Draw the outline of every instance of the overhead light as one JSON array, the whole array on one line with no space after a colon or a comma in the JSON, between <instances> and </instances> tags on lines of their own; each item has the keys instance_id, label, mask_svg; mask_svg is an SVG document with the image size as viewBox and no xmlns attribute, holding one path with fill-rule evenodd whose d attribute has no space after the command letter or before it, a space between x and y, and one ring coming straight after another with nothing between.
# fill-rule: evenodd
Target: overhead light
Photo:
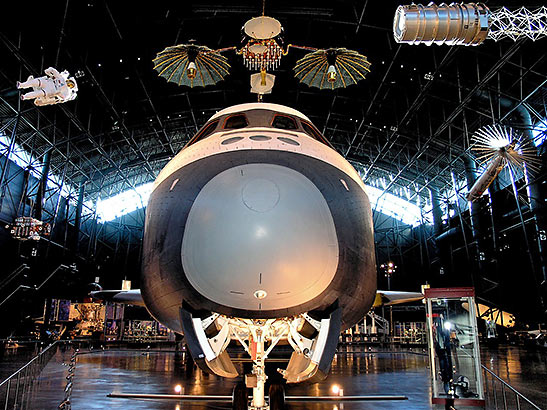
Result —
<instances>
[{"instance_id":1,"label":"overhead light","mask_svg":"<svg viewBox=\"0 0 547 410\"><path fill-rule=\"evenodd\" d=\"M194 62L190 62L188 65L187 70L187 75L189 79L192 79L196 77L197 70Z\"/></svg>"},{"instance_id":2,"label":"overhead light","mask_svg":"<svg viewBox=\"0 0 547 410\"><path fill-rule=\"evenodd\" d=\"M335 67L334 65L330 65L327 71L327 78L328 82L332 83L336 81L337 76L337 72Z\"/></svg>"},{"instance_id":3,"label":"overhead light","mask_svg":"<svg viewBox=\"0 0 547 410\"><path fill-rule=\"evenodd\" d=\"M267 296L267 292L263 290L258 290L254 292L254 297L260 300L265 298Z\"/></svg>"}]
</instances>

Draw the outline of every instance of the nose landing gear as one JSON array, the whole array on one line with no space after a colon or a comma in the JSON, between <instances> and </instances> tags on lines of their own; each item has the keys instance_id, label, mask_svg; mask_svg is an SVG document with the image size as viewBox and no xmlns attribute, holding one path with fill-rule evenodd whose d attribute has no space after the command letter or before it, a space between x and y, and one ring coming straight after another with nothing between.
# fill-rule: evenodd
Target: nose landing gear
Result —
<instances>
[{"instance_id":1,"label":"nose landing gear","mask_svg":"<svg viewBox=\"0 0 547 410\"><path fill-rule=\"evenodd\" d=\"M235 386L232 398L234 409L241 410L277 410L284 409L285 396L283 386L272 382L269 391L269 401L265 396L265 387L267 379L265 362L270 353L281 339L287 340L294 350L286 369L277 369L288 383L298 383L304 381L316 382L325 378L335 353L341 326L341 309L337 308L326 317L317 320L305 313L298 316L272 319L248 319L229 317L214 313L204 318L196 317L181 307L181 322L189 350L197 364L205 371L209 371L223 377L237 378L239 375L226 350L231 340L237 340L251 358L253 365L251 373L246 375L245 382ZM252 388L252 402L248 405L247 388ZM306 326L314 331L300 333Z\"/></svg>"},{"instance_id":2,"label":"nose landing gear","mask_svg":"<svg viewBox=\"0 0 547 410\"><path fill-rule=\"evenodd\" d=\"M255 407L251 402L251 406L249 406L247 388L244 382L239 382L234 387L232 395L232 410L247 410L251 409L270 410L285 410L285 390L283 385L279 383L271 384L269 388L269 405L264 404L264 407Z\"/></svg>"}]
</instances>

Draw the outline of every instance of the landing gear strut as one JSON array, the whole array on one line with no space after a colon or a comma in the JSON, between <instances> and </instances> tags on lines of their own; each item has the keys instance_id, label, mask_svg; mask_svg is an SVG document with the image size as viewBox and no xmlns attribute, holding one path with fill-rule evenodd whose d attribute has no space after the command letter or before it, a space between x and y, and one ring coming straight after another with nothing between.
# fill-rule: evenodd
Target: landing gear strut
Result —
<instances>
[{"instance_id":1,"label":"landing gear strut","mask_svg":"<svg viewBox=\"0 0 547 410\"><path fill-rule=\"evenodd\" d=\"M267 377L265 370L264 336L263 333L263 328L251 329L252 338L250 345L250 349L251 357L254 362L251 378L253 379L253 399L251 405L251 409L261 409L265 407L265 384Z\"/></svg>"},{"instance_id":2,"label":"landing gear strut","mask_svg":"<svg viewBox=\"0 0 547 410\"><path fill-rule=\"evenodd\" d=\"M265 400L265 385L268 378L265 371L265 361L270 353L280 340L286 340L294 350L286 369L277 369L287 383L298 383L304 381L316 382L322 380L328 372L335 353L341 326L341 309L337 308L321 319L315 319L304 312L300 316L271 319L248 319L229 317L214 313L204 318L194 317L192 313L181 308L181 322L190 352L199 367L223 377L237 378L239 375L226 350L231 340L237 340L251 358L253 363L252 372L245 376L245 384L237 384L233 393L233 409L278 410L285 408L284 388L280 385L272 383L269 392L270 396L269 403ZM252 388L253 396L248 406L247 388ZM302 331L306 327L311 331Z\"/></svg>"}]
</instances>

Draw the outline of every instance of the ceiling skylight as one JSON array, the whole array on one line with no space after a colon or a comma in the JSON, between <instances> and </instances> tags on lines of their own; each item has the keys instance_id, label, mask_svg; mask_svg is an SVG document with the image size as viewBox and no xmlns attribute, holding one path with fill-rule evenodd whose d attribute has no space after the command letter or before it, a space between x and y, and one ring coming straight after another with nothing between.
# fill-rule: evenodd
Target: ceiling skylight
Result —
<instances>
[{"instance_id":1,"label":"ceiling skylight","mask_svg":"<svg viewBox=\"0 0 547 410\"><path fill-rule=\"evenodd\" d=\"M532 133L534 138L534 142L536 146L539 146L543 144L547 138L547 118L537 123L532 130Z\"/></svg>"},{"instance_id":2,"label":"ceiling skylight","mask_svg":"<svg viewBox=\"0 0 547 410\"><path fill-rule=\"evenodd\" d=\"M153 183L151 182L106 198L97 200L96 209L98 220L102 222L108 222L126 214L145 207L147 203L153 188ZM383 190L367 185L367 192L373 210L394 218L407 225L418 226L423 222L423 214L428 213L426 209L422 210L419 205L389 193L382 194ZM40 178L40 172L41 162L34 158L30 154L17 144L15 144L10 155L12 161L22 168L30 167L31 174L36 178ZM69 185L60 183L62 179L50 172L48 183L48 187L57 189L61 186L62 195L68 197L70 192L76 192ZM9 138L0 133L0 155L9 145ZM86 207L92 207L92 203L86 203Z\"/></svg>"},{"instance_id":3,"label":"ceiling skylight","mask_svg":"<svg viewBox=\"0 0 547 410\"><path fill-rule=\"evenodd\" d=\"M99 221L104 222L110 221L141 208L145 207L151 194L153 187L153 182L152 182L138 186L134 189L127 190L105 199L98 200L96 206L97 214Z\"/></svg>"},{"instance_id":4,"label":"ceiling skylight","mask_svg":"<svg viewBox=\"0 0 547 410\"><path fill-rule=\"evenodd\" d=\"M123 215L141 208L145 207L153 188L153 182L138 186L135 190L128 190L108 198L97 201L97 211L98 219L103 222L110 221ZM367 186L367 193L373 209L379 212L394 218L408 225L417 226L421 224L423 220L421 208L417 205L404 199L389 193L382 194L382 190L371 186Z\"/></svg>"}]
</instances>

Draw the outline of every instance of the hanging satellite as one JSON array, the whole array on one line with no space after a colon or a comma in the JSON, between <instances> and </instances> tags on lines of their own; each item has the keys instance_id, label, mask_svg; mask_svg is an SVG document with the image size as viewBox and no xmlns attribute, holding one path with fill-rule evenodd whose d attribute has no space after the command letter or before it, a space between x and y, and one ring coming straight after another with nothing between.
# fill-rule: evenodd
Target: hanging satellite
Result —
<instances>
[{"instance_id":1,"label":"hanging satellite","mask_svg":"<svg viewBox=\"0 0 547 410\"><path fill-rule=\"evenodd\" d=\"M31 217L17 217L14 222L14 223L10 225L6 225L6 229L8 229L13 238L21 240L35 240L37 241L46 236L49 236L51 232L51 227L49 224L33 218Z\"/></svg>"},{"instance_id":2,"label":"hanging satellite","mask_svg":"<svg viewBox=\"0 0 547 410\"><path fill-rule=\"evenodd\" d=\"M370 62L368 62L367 57L362 55L355 51L342 48L330 48L332 49L320 50L310 53L298 61L294 68L295 76L302 82L312 87L316 87L322 89L333 89L355 84L366 77L366 74L370 72Z\"/></svg>"},{"instance_id":3,"label":"hanging satellite","mask_svg":"<svg viewBox=\"0 0 547 410\"><path fill-rule=\"evenodd\" d=\"M537 171L537 158L535 148L530 141L520 136L511 128L498 125L481 127L473 136L473 149L480 153L478 160L488 164L484 172L477 180L469 191L466 197L467 201L474 201L481 197L482 195L507 164L508 165L522 171L526 167L531 171Z\"/></svg>"},{"instance_id":4,"label":"hanging satellite","mask_svg":"<svg viewBox=\"0 0 547 410\"><path fill-rule=\"evenodd\" d=\"M260 70L264 69L269 70L275 69L279 66L281 59L284 54L282 46L283 42L282 35L283 29L279 21L271 17L263 16L252 18L246 22L242 29L246 43L237 53L242 55L246 67L251 70L255 69Z\"/></svg>"},{"instance_id":5,"label":"hanging satellite","mask_svg":"<svg viewBox=\"0 0 547 410\"><path fill-rule=\"evenodd\" d=\"M185 44L169 47L159 53L154 60L154 68L162 76L171 82L192 87L214 84L223 79L228 73L230 66L225 58L220 53L231 50L242 56L244 65L249 69L259 71L251 76L251 92L258 94L260 101L263 94L271 93L276 77L267 71L278 69L283 56L287 55L291 47L313 52L298 61L294 69L296 77L302 82L321 89L334 89L354 84L363 79L369 71L370 64L366 57L357 52L343 48L334 48L323 50L315 48L290 44L284 51L283 27L277 19L264 15L264 3L262 16L251 18L242 26L243 48L229 47L215 50L193 44Z\"/></svg>"},{"instance_id":6,"label":"hanging satellite","mask_svg":"<svg viewBox=\"0 0 547 410\"><path fill-rule=\"evenodd\" d=\"M512 12L505 7L492 11L483 3L452 3L448 5L443 3L438 6L432 2L426 6L414 3L410 5L402 5L397 8L393 23L393 34L396 42L415 45L420 44L455 45L474 46L482 44L487 38L496 41L507 37L515 41L525 37L535 41L547 35L547 7L543 6L533 11L528 10L524 6Z\"/></svg>"},{"instance_id":7,"label":"hanging satellite","mask_svg":"<svg viewBox=\"0 0 547 410\"><path fill-rule=\"evenodd\" d=\"M191 43L168 47L157 54L157 56L153 61L155 64L154 68L159 74L170 82L191 87L212 85L224 79L229 73L230 66L226 58L210 48Z\"/></svg>"}]
</instances>

